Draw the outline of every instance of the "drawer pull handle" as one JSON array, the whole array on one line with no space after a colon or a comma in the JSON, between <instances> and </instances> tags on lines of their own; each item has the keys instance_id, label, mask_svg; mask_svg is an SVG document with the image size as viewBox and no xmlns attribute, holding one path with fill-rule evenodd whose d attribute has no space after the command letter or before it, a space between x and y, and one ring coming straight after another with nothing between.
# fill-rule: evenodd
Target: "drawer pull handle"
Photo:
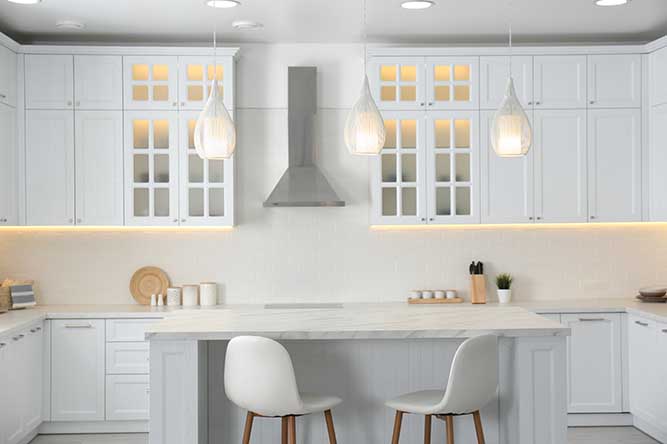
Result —
<instances>
[{"instance_id":1,"label":"drawer pull handle","mask_svg":"<svg viewBox=\"0 0 667 444\"><path fill-rule=\"evenodd\" d=\"M7 344L5 343L0 343L0 348L4 348Z\"/></svg>"},{"instance_id":2,"label":"drawer pull handle","mask_svg":"<svg viewBox=\"0 0 667 444\"><path fill-rule=\"evenodd\" d=\"M667 329L662 329L662 333L666 333L667 335Z\"/></svg>"},{"instance_id":3,"label":"drawer pull handle","mask_svg":"<svg viewBox=\"0 0 667 444\"><path fill-rule=\"evenodd\" d=\"M8 97L4 94L1 94L0 92L0 98L5 99Z\"/></svg>"},{"instance_id":4,"label":"drawer pull handle","mask_svg":"<svg viewBox=\"0 0 667 444\"><path fill-rule=\"evenodd\" d=\"M92 328L92 324L88 323L89 324L67 324L66 323L65 328L72 329L85 329Z\"/></svg>"},{"instance_id":5,"label":"drawer pull handle","mask_svg":"<svg viewBox=\"0 0 667 444\"><path fill-rule=\"evenodd\" d=\"M602 322L607 320L604 318L579 318L579 321L582 322Z\"/></svg>"},{"instance_id":6,"label":"drawer pull handle","mask_svg":"<svg viewBox=\"0 0 667 444\"><path fill-rule=\"evenodd\" d=\"M20 334L12 338L14 341L18 341L24 337L26 335L22 334Z\"/></svg>"},{"instance_id":7,"label":"drawer pull handle","mask_svg":"<svg viewBox=\"0 0 667 444\"><path fill-rule=\"evenodd\" d=\"M150 394L150 388L146 388L145 390L146 394Z\"/></svg>"},{"instance_id":8,"label":"drawer pull handle","mask_svg":"<svg viewBox=\"0 0 667 444\"><path fill-rule=\"evenodd\" d=\"M37 331L39 331L43 328L39 327L36 327L35 330Z\"/></svg>"},{"instance_id":9,"label":"drawer pull handle","mask_svg":"<svg viewBox=\"0 0 667 444\"><path fill-rule=\"evenodd\" d=\"M639 321L635 321L635 324L645 327L649 326L648 325L648 323L643 322Z\"/></svg>"}]
</instances>

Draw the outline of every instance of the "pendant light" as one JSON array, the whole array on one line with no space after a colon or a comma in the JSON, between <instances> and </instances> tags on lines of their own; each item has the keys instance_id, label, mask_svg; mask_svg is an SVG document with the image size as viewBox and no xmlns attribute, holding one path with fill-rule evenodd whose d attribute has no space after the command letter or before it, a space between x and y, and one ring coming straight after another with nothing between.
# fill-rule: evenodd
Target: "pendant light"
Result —
<instances>
[{"instance_id":1,"label":"pendant light","mask_svg":"<svg viewBox=\"0 0 667 444\"><path fill-rule=\"evenodd\" d=\"M360 97L352 109L347 119L344 132L344 139L350 153L354 155L378 155L384 146L386 134L384 123L381 115L372 97L368 81L366 61L367 56L366 51L366 0L363 0L364 55L364 77Z\"/></svg>"},{"instance_id":2,"label":"pendant light","mask_svg":"<svg viewBox=\"0 0 667 444\"><path fill-rule=\"evenodd\" d=\"M510 56L509 67L509 76L506 89L505 96L499 108L494 115L491 131L491 142L494 150L499 157L516 157L525 156L528 152L532 144L532 129L529 120L516 95L512 74L512 31L510 25L509 34L509 44Z\"/></svg>"},{"instance_id":3,"label":"pendant light","mask_svg":"<svg viewBox=\"0 0 667 444\"><path fill-rule=\"evenodd\" d=\"M223 102L223 97L219 92L217 78L217 57L216 34L214 31L213 41L214 47L214 66L210 94L205 106L196 123L194 134L194 140L196 151L200 158L212 160L227 159L231 157L235 151L236 141L236 135L235 126Z\"/></svg>"}]
</instances>

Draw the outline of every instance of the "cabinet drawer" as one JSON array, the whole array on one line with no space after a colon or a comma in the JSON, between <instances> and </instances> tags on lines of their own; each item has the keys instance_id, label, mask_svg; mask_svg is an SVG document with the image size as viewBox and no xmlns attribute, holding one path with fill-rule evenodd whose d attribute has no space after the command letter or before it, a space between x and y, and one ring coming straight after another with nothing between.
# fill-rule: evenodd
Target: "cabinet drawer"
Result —
<instances>
[{"instance_id":1,"label":"cabinet drawer","mask_svg":"<svg viewBox=\"0 0 667 444\"><path fill-rule=\"evenodd\" d=\"M149 420L149 375L108 375L106 378L106 420Z\"/></svg>"},{"instance_id":2,"label":"cabinet drawer","mask_svg":"<svg viewBox=\"0 0 667 444\"><path fill-rule=\"evenodd\" d=\"M106 343L106 374L147 374L149 371L149 344L146 342L122 342L118 343Z\"/></svg>"},{"instance_id":3,"label":"cabinet drawer","mask_svg":"<svg viewBox=\"0 0 667 444\"><path fill-rule=\"evenodd\" d=\"M111 319L106 321L106 342L140 342L145 341L145 332L149 325L158 321L155 319Z\"/></svg>"}]
</instances>

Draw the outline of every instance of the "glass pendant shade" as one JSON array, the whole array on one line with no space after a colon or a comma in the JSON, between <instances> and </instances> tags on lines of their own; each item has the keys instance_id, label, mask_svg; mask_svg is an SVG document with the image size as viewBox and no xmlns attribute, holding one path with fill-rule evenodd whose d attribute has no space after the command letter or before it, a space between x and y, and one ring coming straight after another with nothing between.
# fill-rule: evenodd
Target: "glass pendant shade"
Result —
<instances>
[{"instance_id":1,"label":"glass pendant shade","mask_svg":"<svg viewBox=\"0 0 667 444\"><path fill-rule=\"evenodd\" d=\"M347 119L344 132L344 139L350 153L354 155L378 155L384 146L386 134L384 123L381 115L373 99L371 94L367 76L365 76L361 92L361 96L352 109Z\"/></svg>"},{"instance_id":2,"label":"glass pendant shade","mask_svg":"<svg viewBox=\"0 0 667 444\"><path fill-rule=\"evenodd\" d=\"M506 93L500 108L495 112L491 130L491 142L494 150L499 157L516 157L525 156L528 152L532 144L532 129L526 113L523 109L516 95L513 80L510 76L508 81Z\"/></svg>"},{"instance_id":3,"label":"glass pendant shade","mask_svg":"<svg viewBox=\"0 0 667 444\"><path fill-rule=\"evenodd\" d=\"M200 158L212 160L219 159L226 159L232 156L235 150L236 144L236 135L235 126L223 102L223 98L218 89L217 79L213 78L210 95L203 110L197 120L194 132L194 142L196 151Z\"/></svg>"}]
</instances>

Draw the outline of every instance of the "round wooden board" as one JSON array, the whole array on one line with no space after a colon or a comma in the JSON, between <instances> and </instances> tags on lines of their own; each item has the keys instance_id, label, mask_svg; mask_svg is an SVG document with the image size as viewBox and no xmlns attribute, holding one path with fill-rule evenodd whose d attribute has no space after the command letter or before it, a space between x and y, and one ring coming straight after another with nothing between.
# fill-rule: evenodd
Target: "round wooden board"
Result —
<instances>
[{"instance_id":1,"label":"round wooden board","mask_svg":"<svg viewBox=\"0 0 667 444\"><path fill-rule=\"evenodd\" d=\"M140 304L145 305L150 305L151 294L161 294L166 295L167 290L170 286L170 282L166 273L158 267L148 266L139 269L134 273L130 281L130 291L134 299Z\"/></svg>"}]
</instances>

